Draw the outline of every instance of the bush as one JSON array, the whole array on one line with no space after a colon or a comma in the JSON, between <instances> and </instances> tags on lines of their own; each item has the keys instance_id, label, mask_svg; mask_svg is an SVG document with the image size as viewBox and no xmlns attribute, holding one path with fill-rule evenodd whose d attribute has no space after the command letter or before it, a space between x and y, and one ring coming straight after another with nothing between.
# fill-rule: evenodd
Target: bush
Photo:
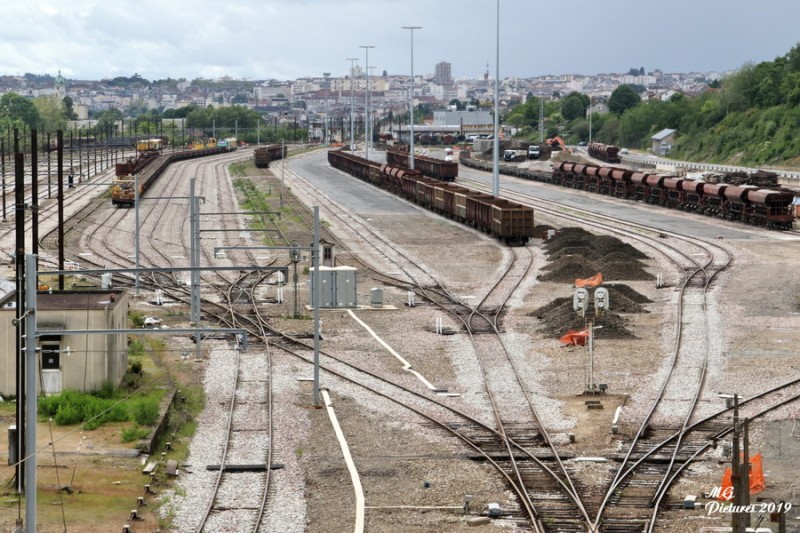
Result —
<instances>
[{"instance_id":1,"label":"bush","mask_svg":"<svg viewBox=\"0 0 800 533\"><path fill-rule=\"evenodd\" d=\"M54 417L57 412L63 396L66 392L61 394L63 395L39 398L37 403L38 405L38 411L40 415L50 418Z\"/></svg>"},{"instance_id":2,"label":"bush","mask_svg":"<svg viewBox=\"0 0 800 533\"><path fill-rule=\"evenodd\" d=\"M151 426L155 424L158 419L159 413L159 402L152 398L141 398L132 403L130 407L130 417L138 424L144 426Z\"/></svg>"},{"instance_id":3,"label":"bush","mask_svg":"<svg viewBox=\"0 0 800 533\"><path fill-rule=\"evenodd\" d=\"M143 313L136 311L129 312L129 317L134 327L142 327L145 317Z\"/></svg>"},{"instance_id":4,"label":"bush","mask_svg":"<svg viewBox=\"0 0 800 533\"><path fill-rule=\"evenodd\" d=\"M57 425L70 425L80 423L82 420L82 414L76 405L69 403L65 403L58 408L54 418Z\"/></svg>"},{"instance_id":5,"label":"bush","mask_svg":"<svg viewBox=\"0 0 800 533\"><path fill-rule=\"evenodd\" d=\"M128 346L128 356L139 356L145 354L146 351L144 343L141 339L131 339Z\"/></svg>"},{"instance_id":6,"label":"bush","mask_svg":"<svg viewBox=\"0 0 800 533\"><path fill-rule=\"evenodd\" d=\"M142 373L143 365L141 361L137 360L131 362L130 367L130 372L134 374L140 374Z\"/></svg>"},{"instance_id":7,"label":"bush","mask_svg":"<svg viewBox=\"0 0 800 533\"><path fill-rule=\"evenodd\" d=\"M145 396L123 402L118 399L110 398L101 398L94 394L83 394L76 391L68 390L57 396L41 398L38 403L38 411L41 416L53 418L58 425L66 425L83 424L83 428L89 430L95 429L104 423L134 421L140 426L153 426L158 419L161 395Z\"/></svg>"},{"instance_id":8,"label":"bush","mask_svg":"<svg viewBox=\"0 0 800 533\"><path fill-rule=\"evenodd\" d=\"M99 390L92 394L98 398L105 399L110 399L114 397L115 392L115 388L114 384L109 381L105 381Z\"/></svg>"},{"instance_id":9,"label":"bush","mask_svg":"<svg viewBox=\"0 0 800 533\"><path fill-rule=\"evenodd\" d=\"M139 440L146 438L149 434L150 430L146 428L141 428L135 425L134 426L130 426L122 430L122 441L127 443Z\"/></svg>"},{"instance_id":10,"label":"bush","mask_svg":"<svg viewBox=\"0 0 800 533\"><path fill-rule=\"evenodd\" d=\"M60 395L51 397L41 398L38 403L38 410L40 415L53 418L58 425L69 425L83 423L86 430L95 429L106 422L122 422L130 419L126 407L112 399L103 398L93 395L82 394L75 391L67 390Z\"/></svg>"}]
</instances>

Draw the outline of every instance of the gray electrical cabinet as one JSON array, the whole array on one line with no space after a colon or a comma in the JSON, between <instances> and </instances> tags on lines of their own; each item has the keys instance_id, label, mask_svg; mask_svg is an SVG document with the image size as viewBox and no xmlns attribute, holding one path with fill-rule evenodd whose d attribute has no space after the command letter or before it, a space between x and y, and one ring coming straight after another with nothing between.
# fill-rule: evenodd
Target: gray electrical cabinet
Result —
<instances>
[{"instance_id":1,"label":"gray electrical cabinet","mask_svg":"<svg viewBox=\"0 0 800 533\"><path fill-rule=\"evenodd\" d=\"M320 308L357 308L357 292L356 267L329 267L319 266L321 286ZM315 296L313 288L316 277L314 268L310 269L309 298L310 306L314 307Z\"/></svg>"},{"instance_id":2,"label":"gray electrical cabinet","mask_svg":"<svg viewBox=\"0 0 800 533\"><path fill-rule=\"evenodd\" d=\"M334 279L331 267L319 266L320 274L320 308L326 308L335 307L334 302ZM315 295L314 284L317 278L315 268L310 268L309 291L309 305L313 308L315 305Z\"/></svg>"},{"instance_id":3,"label":"gray electrical cabinet","mask_svg":"<svg viewBox=\"0 0 800 533\"><path fill-rule=\"evenodd\" d=\"M370 292L370 303L372 307L383 307L383 288L372 288Z\"/></svg>"},{"instance_id":4,"label":"gray electrical cabinet","mask_svg":"<svg viewBox=\"0 0 800 533\"><path fill-rule=\"evenodd\" d=\"M357 307L357 295L356 268L345 266L333 268L335 280L335 307L342 308L353 308Z\"/></svg>"}]
</instances>

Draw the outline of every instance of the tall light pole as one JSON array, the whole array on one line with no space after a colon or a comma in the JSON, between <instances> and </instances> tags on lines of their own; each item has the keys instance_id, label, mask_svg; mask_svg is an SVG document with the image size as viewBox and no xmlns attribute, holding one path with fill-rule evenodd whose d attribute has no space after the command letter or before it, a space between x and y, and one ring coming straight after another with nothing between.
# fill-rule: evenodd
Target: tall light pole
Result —
<instances>
[{"instance_id":1,"label":"tall light pole","mask_svg":"<svg viewBox=\"0 0 800 533\"><path fill-rule=\"evenodd\" d=\"M492 192L493 196L499 196L499 60L500 54L499 50L500 36L500 0L497 0L496 29L496 73L495 86L494 109L494 127L493 132L494 136L493 151L493 169Z\"/></svg>"},{"instance_id":2,"label":"tall light pole","mask_svg":"<svg viewBox=\"0 0 800 533\"><path fill-rule=\"evenodd\" d=\"M402 29L410 30L411 40L411 81L409 105L410 111L410 145L409 168L413 170L415 167L414 126L414 89L415 85L414 76L414 51L413 38L415 29L421 29L421 26L402 26Z\"/></svg>"},{"instance_id":3,"label":"tall light pole","mask_svg":"<svg viewBox=\"0 0 800 533\"><path fill-rule=\"evenodd\" d=\"M327 147L329 138L328 127L328 99L330 91L330 85L328 79L331 73L325 72L323 74L325 81L325 108L324 131L324 136L323 145Z\"/></svg>"},{"instance_id":4,"label":"tall light pole","mask_svg":"<svg viewBox=\"0 0 800 533\"><path fill-rule=\"evenodd\" d=\"M371 143L374 136L375 116L376 112L372 111L371 106L371 90L368 90L369 104L369 110L370 114L369 121L369 145L371 148ZM374 66L368 67L368 72L373 71L378 67Z\"/></svg>"},{"instance_id":5,"label":"tall light pole","mask_svg":"<svg viewBox=\"0 0 800 533\"><path fill-rule=\"evenodd\" d=\"M360 45L359 47L365 49L366 55L366 80L365 103L365 158L369 160L369 148L370 140L369 133L370 129L369 125L370 117L369 94L369 62L368 64L369 49L376 47L372 45Z\"/></svg>"},{"instance_id":6,"label":"tall light pole","mask_svg":"<svg viewBox=\"0 0 800 533\"><path fill-rule=\"evenodd\" d=\"M354 137L354 94L353 90L354 62L358 58L346 58L351 62L350 77L350 98L351 102L350 125L350 144L351 152L354 152L355 148Z\"/></svg>"},{"instance_id":7,"label":"tall light pole","mask_svg":"<svg viewBox=\"0 0 800 533\"><path fill-rule=\"evenodd\" d=\"M540 144L544 143L544 119L543 102L543 98L540 98L539 124L539 142Z\"/></svg>"}]
</instances>

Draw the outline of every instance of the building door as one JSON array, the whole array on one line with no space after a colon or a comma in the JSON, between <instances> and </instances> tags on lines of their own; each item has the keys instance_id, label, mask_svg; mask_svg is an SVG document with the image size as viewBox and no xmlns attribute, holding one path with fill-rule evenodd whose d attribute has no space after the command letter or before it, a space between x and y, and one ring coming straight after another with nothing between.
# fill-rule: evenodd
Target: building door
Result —
<instances>
[{"instance_id":1,"label":"building door","mask_svg":"<svg viewBox=\"0 0 800 533\"><path fill-rule=\"evenodd\" d=\"M41 386L45 396L61 394L62 386L61 355L60 344L48 344L43 343L41 351L42 355L41 363L42 367Z\"/></svg>"}]
</instances>

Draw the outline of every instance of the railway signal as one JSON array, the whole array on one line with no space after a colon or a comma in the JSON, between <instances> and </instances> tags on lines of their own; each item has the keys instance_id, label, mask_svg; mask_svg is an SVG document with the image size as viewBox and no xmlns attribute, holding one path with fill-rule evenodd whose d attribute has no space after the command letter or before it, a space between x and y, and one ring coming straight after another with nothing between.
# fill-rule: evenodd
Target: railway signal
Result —
<instances>
[{"instance_id":1,"label":"railway signal","mask_svg":"<svg viewBox=\"0 0 800 533\"><path fill-rule=\"evenodd\" d=\"M608 310L609 304L609 298L607 289L600 287L595 290L594 294L595 314L598 316Z\"/></svg>"},{"instance_id":2,"label":"railway signal","mask_svg":"<svg viewBox=\"0 0 800 533\"><path fill-rule=\"evenodd\" d=\"M587 336L588 352L588 371L586 387L584 391L585 394L595 394L597 391L594 381L593 362L593 348L594 330L602 328L602 326L594 326L594 319L602 316L610 307L610 300L608 290L602 287L594 288L593 295L593 302L594 318L587 318L585 322L585 335ZM582 319L586 317L590 299L589 290L583 287L575 288L573 299L573 308ZM602 392L606 389L601 385L599 390Z\"/></svg>"},{"instance_id":3,"label":"railway signal","mask_svg":"<svg viewBox=\"0 0 800 533\"><path fill-rule=\"evenodd\" d=\"M588 300L588 290L584 288L579 288L575 290L573 301L573 308L582 318L585 317L586 309L586 303Z\"/></svg>"}]
</instances>

